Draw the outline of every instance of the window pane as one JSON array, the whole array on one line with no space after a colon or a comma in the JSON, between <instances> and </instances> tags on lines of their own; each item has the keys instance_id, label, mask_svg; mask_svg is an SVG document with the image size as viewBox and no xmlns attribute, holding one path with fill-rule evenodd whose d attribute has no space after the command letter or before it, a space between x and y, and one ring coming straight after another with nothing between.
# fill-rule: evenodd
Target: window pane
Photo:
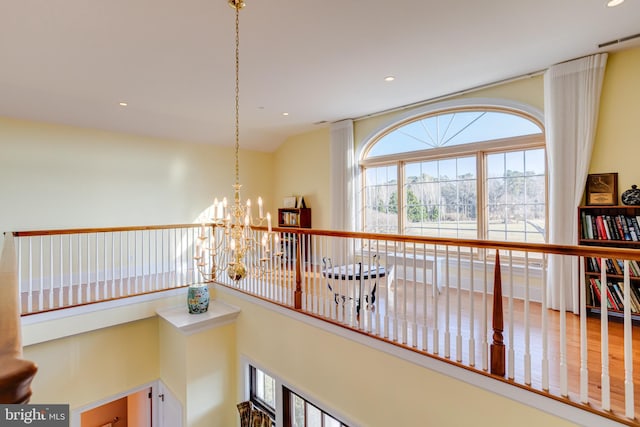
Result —
<instances>
[{"instance_id":1,"label":"window pane","mask_svg":"<svg viewBox=\"0 0 640 427\"><path fill-rule=\"evenodd\" d=\"M261 399L264 400L265 393L264 392L264 374L261 370L256 368L256 396Z\"/></svg>"},{"instance_id":2,"label":"window pane","mask_svg":"<svg viewBox=\"0 0 640 427\"><path fill-rule=\"evenodd\" d=\"M307 427L322 427L322 414L320 410L307 402L306 406L307 414Z\"/></svg>"},{"instance_id":3,"label":"window pane","mask_svg":"<svg viewBox=\"0 0 640 427\"><path fill-rule=\"evenodd\" d=\"M397 182L397 166L393 165L391 166L374 167L365 169L365 232L398 233L398 205Z\"/></svg>"},{"instance_id":4,"label":"window pane","mask_svg":"<svg viewBox=\"0 0 640 427\"><path fill-rule=\"evenodd\" d=\"M263 400L270 406L274 409L276 405L275 398L275 380L267 374L264 374L264 396Z\"/></svg>"},{"instance_id":5,"label":"window pane","mask_svg":"<svg viewBox=\"0 0 640 427\"><path fill-rule=\"evenodd\" d=\"M477 206L476 157L471 155L466 157L407 163L405 167L406 182L404 186L405 202L403 209L403 213L405 220L404 233L412 235L463 238L477 238ZM408 176L407 170L413 171L414 175ZM420 171L420 175L416 176L415 171Z\"/></svg>"},{"instance_id":6,"label":"window pane","mask_svg":"<svg viewBox=\"0 0 640 427\"><path fill-rule=\"evenodd\" d=\"M304 414L305 408L305 404L304 400L295 394L291 393L291 395L293 398L291 401L293 418L292 423L292 427L305 427L304 421L305 417Z\"/></svg>"},{"instance_id":7,"label":"window pane","mask_svg":"<svg viewBox=\"0 0 640 427\"><path fill-rule=\"evenodd\" d=\"M546 196L544 150L538 149L501 153L495 153L487 155L488 178L487 183L487 207L489 239L518 241L537 242L545 242L546 206ZM497 174L500 169L498 164L504 164L502 177Z\"/></svg>"},{"instance_id":8,"label":"window pane","mask_svg":"<svg viewBox=\"0 0 640 427\"><path fill-rule=\"evenodd\" d=\"M339 421L332 417L327 414L323 414L324 423L324 427L339 427L342 425Z\"/></svg>"},{"instance_id":9,"label":"window pane","mask_svg":"<svg viewBox=\"0 0 640 427\"><path fill-rule=\"evenodd\" d=\"M253 390L253 395L259 399L273 410L275 410L276 403L275 400L275 379L270 376L266 374L261 370L257 368L253 367L255 374L255 390Z\"/></svg>"},{"instance_id":10,"label":"window pane","mask_svg":"<svg viewBox=\"0 0 640 427\"><path fill-rule=\"evenodd\" d=\"M541 130L538 125L526 118L506 112L488 111L466 111L450 112L418 119L402 126L388 133L375 143L368 152L367 158L397 153L405 153L440 147L445 147L519 136L540 134Z\"/></svg>"}]
</instances>

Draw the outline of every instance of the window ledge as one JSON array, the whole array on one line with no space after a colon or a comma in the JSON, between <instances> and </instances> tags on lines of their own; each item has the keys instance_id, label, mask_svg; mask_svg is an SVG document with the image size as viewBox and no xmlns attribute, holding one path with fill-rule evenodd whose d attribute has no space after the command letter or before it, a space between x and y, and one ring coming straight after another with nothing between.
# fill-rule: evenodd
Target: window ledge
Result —
<instances>
[{"instance_id":1,"label":"window ledge","mask_svg":"<svg viewBox=\"0 0 640 427\"><path fill-rule=\"evenodd\" d=\"M156 311L159 316L168 322L185 335L189 335L206 330L228 324L234 322L240 312L239 308L217 300L212 300L207 312L198 314L190 314L184 305L173 307L160 309Z\"/></svg>"}]
</instances>

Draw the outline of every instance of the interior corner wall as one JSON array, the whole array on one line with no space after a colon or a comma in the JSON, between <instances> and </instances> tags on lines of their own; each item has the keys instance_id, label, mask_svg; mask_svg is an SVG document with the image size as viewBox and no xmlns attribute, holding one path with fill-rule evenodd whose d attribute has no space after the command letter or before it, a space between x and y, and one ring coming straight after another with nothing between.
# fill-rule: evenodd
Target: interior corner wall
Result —
<instances>
[{"instance_id":1,"label":"interior corner wall","mask_svg":"<svg viewBox=\"0 0 640 427\"><path fill-rule=\"evenodd\" d=\"M277 207L282 207L282 201L284 197L293 196L304 196L307 207L311 208L313 228L322 229L330 228L331 201L330 196L330 160L329 156L330 144L330 134L329 127L288 138L275 152L275 161L274 165L275 177L274 181L275 185L274 198Z\"/></svg>"},{"instance_id":2,"label":"interior corner wall","mask_svg":"<svg viewBox=\"0 0 640 427\"><path fill-rule=\"evenodd\" d=\"M640 94L640 47L629 49L609 54L604 77L595 142L590 165L589 173L601 173L618 172L618 180L619 195L634 184L640 185L640 173L638 169L638 160L640 156L640 106L639 102Z\"/></svg>"},{"instance_id":3,"label":"interior corner wall","mask_svg":"<svg viewBox=\"0 0 640 427\"><path fill-rule=\"evenodd\" d=\"M156 380L159 376L158 337L158 319L155 317L124 324L24 347L24 358L38 364L38 371L32 383L33 394L30 403L54 404L52 403L69 404L72 409L81 407Z\"/></svg>"},{"instance_id":4,"label":"interior corner wall","mask_svg":"<svg viewBox=\"0 0 640 427\"><path fill-rule=\"evenodd\" d=\"M245 356L302 393L305 397L347 423L351 422L365 426L409 426L413 425L494 427L499 426L574 426L570 422L401 359L351 340L293 319L228 292L220 292L218 298L239 307L242 311L236 323L238 354Z\"/></svg>"},{"instance_id":5,"label":"interior corner wall","mask_svg":"<svg viewBox=\"0 0 640 427\"><path fill-rule=\"evenodd\" d=\"M0 212L0 230L7 231L59 228L98 227L191 223L212 204L214 196L232 198L235 175L234 151L232 147L220 147L66 126L33 122L0 117L0 204L4 207ZM243 187L243 197L260 194L268 201L272 187L273 153L240 151L240 171Z\"/></svg>"}]
</instances>

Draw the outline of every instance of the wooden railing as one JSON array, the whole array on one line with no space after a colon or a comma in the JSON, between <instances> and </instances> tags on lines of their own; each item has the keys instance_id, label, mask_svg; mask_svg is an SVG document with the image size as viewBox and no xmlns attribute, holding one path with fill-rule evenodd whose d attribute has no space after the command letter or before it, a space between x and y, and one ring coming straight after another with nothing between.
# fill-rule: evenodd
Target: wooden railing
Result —
<instances>
[{"instance_id":1,"label":"wooden railing","mask_svg":"<svg viewBox=\"0 0 640 427\"><path fill-rule=\"evenodd\" d=\"M268 274L235 282L221 275L219 283L419 353L440 359L628 425L638 425L633 372L640 368L639 341L632 336L633 323L640 313L631 313L629 260L640 260L640 251L628 249L432 238L300 229L275 229L283 234L283 241L296 243L279 267ZM601 257L603 268L606 259L625 260L623 277L617 277L625 291L623 310L614 313L605 307L593 307L591 289L584 273L584 258ZM562 308L569 299L561 295L558 310L549 309L547 292L551 286L571 287L570 279L547 281L547 270L551 259L555 262L574 262L567 272L576 272L579 306L572 311ZM599 280L607 284L607 274L604 268ZM380 273L367 274L369 266Z\"/></svg>"},{"instance_id":2,"label":"wooden railing","mask_svg":"<svg viewBox=\"0 0 640 427\"><path fill-rule=\"evenodd\" d=\"M280 235L279 247L272 247L266 264L263 256L248 256L249 271L260 272L235 283L223 273L216 276L217 283L409 350L438 359L629 425L637 425L634 372L640 368L639 341L631 333L637 313L632 313L630 261L640 260L640 250L437 238L302 229L274 228ZM17 232L19 273L23 302L22 315L159 291L203 281L197 269L197 240L203 233L201 225L187 225ZM624 260L624 274L616 276L623 290L623 309L615 312L595 304L582 266L586 257L601 257L601 283L607 283L606 259ZM579 304L572 313L562 308L568 300L561 291L557 310L549 309L548 289L559 286L566 290L572 286L569 279L546 280L549 262L574 262L565 272L578 275ZM209 225L204 233L209 237L220 231ZM255 241L260 242L264 229L257 228ZM207 259L204 271L209 270L212 259Z\"/></svg>"},{"instance_id":3,"label":"wooden railing","mask_svg":"<svg viewBox=\"0 0 640 427\"><path fill-rule=\"evenodd\" d=\"M193 224L177 225L25 231L13 232L17 242L18 274L21 293L21 314L26 315L151 293L188 285L202 280L195 267L194 259L201 225Z\"/></svg>"}]
</instances>

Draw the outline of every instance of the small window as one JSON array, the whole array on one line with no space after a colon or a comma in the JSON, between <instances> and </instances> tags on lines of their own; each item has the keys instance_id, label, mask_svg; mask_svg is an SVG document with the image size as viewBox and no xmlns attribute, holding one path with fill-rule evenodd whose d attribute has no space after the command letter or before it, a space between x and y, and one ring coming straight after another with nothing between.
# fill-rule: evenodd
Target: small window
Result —
<instances>
[{"instance_id":1,"label":"small window","mask_svg":"<svg viewBox=\"0 0 640 427\"><path fill-rule=\"evenodd\" d=\"M284 414L284 426L287 427L349 427L331 415L287 388L283 386Z\"/></svg>"},{"instance_id":2,"label":"small window","mask_svg":"<svg viewBox=\"0 0 640 427\"><path fill-rule=\"evenodd\" d=\"M249 365L250 375L250 400L255 406L269 414L273 422L275 422L276 394L276 384L275 379L256 367Z\"/></svg>"}]
</instances>

